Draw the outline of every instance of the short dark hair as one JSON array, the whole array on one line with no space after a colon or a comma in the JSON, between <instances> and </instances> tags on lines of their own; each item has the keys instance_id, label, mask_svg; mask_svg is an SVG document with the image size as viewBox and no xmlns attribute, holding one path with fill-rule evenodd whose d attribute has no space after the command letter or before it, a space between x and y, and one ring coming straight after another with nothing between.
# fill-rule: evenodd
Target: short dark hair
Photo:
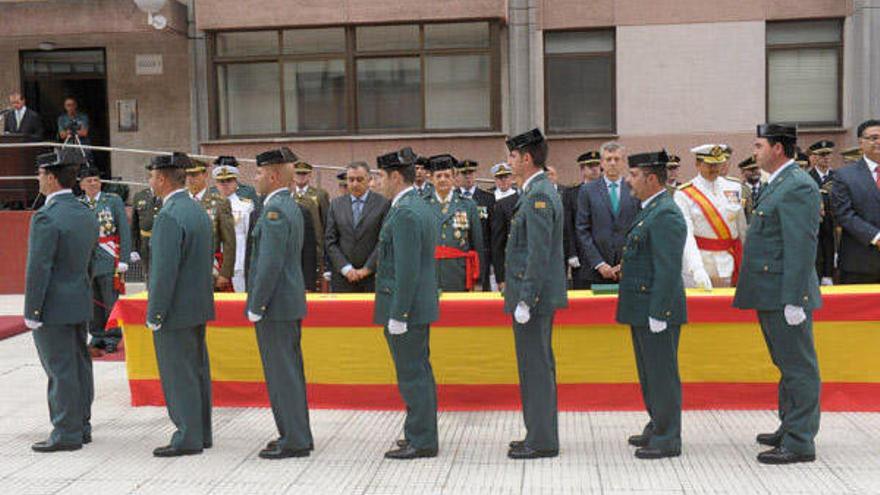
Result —
<instances>
[{"instance_id":1,"label":"short dark hair","mask_svg":"<svg viewBox=\"0 0 880 495\"><path fill-rule=\"evenodd\" d=\"M406 166L408 167L398 168L392 169L388 171L389 177L392 172L398 172L401 176L405 184L413 184L415 180L415 166Z\"/></svg>"},{"instance_id":2,"label":"short dark hair","mask_svg":"<svg viewBox=\"0 0 880 495\"><path fill-rule=\"evenodd\" d=\"M186 173L185 169L179 168L159 168L161 169L156 169L158 173L166 178L170 182L174 185L181 186L185 185L186 181Z\"/></svg>"},{"instance_id":3,"label":"short dark hair","mask_svg":"<svg viewBox=\"0 0 880 495\"><path fill-rule=\"evenodd\" d=\"M78 105L78 100L73 96L67 96L64 98L64 102L68 101L69 100L73 101L74 103Z\"/></svg>"},{"instance_id":4,"label":"short dark hair","mask_svg":"<svg viewBox=\"0 0 880 495\"><path fill-rule=\"evenodd\" d=\"M858 126L857 131L857 137L862 138L866 129L870 127L880 127L880 120L876 119L869 119Z\"/></svg>"},{"instance_id":5,"label":"short dark hair","mask_svg":"<svg viewBox=\"0 0 880 495\"><path fill-rule=\"evenodd\" d=\"M79 166L75 165L71 165L69 166L45 169L48 173L54 176L62 188L66 189L69 188L73 188L77 181L77 175Z\"/></svg>"},{"instance_id":6,"label":"short dark hair","mask_svg":"<svg viewBox=\"0 0 880 495\"><path fill-rule=\"evenodd\" d=\"M359 168L362 169L369 175L371 171L369 166L366 162L362 161L356 161L348 164L346 169L350 170L354 170Z\"/></svg>"},{"instance_id":7,"label":"short dark hair","mask_svg":"<svg viewBox=\"0 0 880 495\"><path fill-rule=\"evenodd\" d=\"M789 158L794 158L795 156L797 146L795 141L788 138L780 137L768 137L766 138L771 147L777 143L781 144L783 148L784 155Z\"/></svg>"},{"instance_id":8,"label":"short dark hair","mask_svg":"<svg viewBox=\"0 0 880 495\"><path fill-rule=\"evenodd\" d=\"M547 142L542 140L542 141L536 143L532 143L519 148L520 153L524 154L528 153L532 158L535 165L546 169L546 162L549 150L548 149Z\"/></svg>"}]
</instances>

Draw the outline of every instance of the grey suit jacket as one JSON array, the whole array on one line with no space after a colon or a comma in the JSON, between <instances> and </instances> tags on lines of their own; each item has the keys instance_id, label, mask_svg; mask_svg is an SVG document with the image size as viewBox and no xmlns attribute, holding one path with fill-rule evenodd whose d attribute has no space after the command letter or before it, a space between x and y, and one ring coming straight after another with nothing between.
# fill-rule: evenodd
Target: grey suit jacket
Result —
<instances>
[{"instance_id":1,"label":"grey suit jacket","mask_svg":"<svg viewBox=\"0 0 880 495\"><path fill-rule=\"evenodd\" d=\"M835 171L832 189L832 203L835 222L843 228L838 254L839 258L839 268L843 271L867 274L880 274L880 250L870 243L880 231L880 192L866 162L863 158L857 162L847 165Z\"/></svg>"},{"instance_id":2,"label":"grey suit jacket","mask_svg":"<svg viewBox=\"0 0 880 495\"><path fill-rule=\"evenodd\" d=\"M354 226L351 195L347 194L334 199L331 203L327 217L325 233L325 248L330 258L334 272L338 273L344 266L350 264L355 268L366 267L375 273L376 267L377 253L376 249L382 224L390 206L390 201L376 193L370 192L367 196L358 224Z\"/></svg>"},{"instance_id":3,"label":"grey suit jacket","mask_svg":"<svg viewBox=\"0 0 880 495\"><path fill-rule=\"evenodd\" d=\"M638 200L631 195L629 186L622 180L620 194L618 215L613 215L608 188L603 177L589 183L581 185L577 201L576 228L578 256L582 261L586 260L588 267L592 272L591 280L598 281L604 280L594 268L604 262L611 266L615 266L620 262L628 231L640 208Z\"/></svg>"}]
</instances>

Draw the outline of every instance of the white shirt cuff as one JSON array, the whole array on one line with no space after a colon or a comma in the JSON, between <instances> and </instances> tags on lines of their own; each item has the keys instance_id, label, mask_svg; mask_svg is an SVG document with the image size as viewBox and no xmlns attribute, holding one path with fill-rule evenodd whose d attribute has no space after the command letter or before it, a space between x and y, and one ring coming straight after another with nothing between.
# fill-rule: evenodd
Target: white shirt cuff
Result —
<instances>
[{"instance_id":1,"label":"white shirt cuff","mask_svg":"<svg viewBox=\"0 0 880 495\"><path fill-rule=\"evenodd\" d=\"M350 264L348 264L343 267L342 268L340 271L343 276L346 276L350 271L354 269L352 265Z\"/></svg>"}]
</instances>

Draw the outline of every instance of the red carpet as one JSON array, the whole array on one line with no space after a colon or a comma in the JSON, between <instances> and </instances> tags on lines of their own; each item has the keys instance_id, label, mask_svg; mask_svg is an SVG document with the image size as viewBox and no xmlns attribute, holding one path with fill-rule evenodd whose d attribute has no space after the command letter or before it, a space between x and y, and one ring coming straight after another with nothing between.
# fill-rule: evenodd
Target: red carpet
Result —
<instances>
[{"instance_id":1,"label":"red carpet","mask_svg":"<svg viewBox=\"0 0 880 495\"><path fill-rule=\"evenodd\" d=\"M2 340L28 331L21 316L0 316L0 340Z\"/></svg>"}]
</instances>

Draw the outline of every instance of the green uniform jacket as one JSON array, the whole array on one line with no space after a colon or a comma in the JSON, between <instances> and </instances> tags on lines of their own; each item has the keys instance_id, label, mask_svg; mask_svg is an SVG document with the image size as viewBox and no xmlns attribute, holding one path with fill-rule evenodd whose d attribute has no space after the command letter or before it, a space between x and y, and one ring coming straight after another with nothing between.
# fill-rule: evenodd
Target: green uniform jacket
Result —
<instances>
[{"instance_id":1,"label":"green uniform jacket","mask_svg":"<svg viewBox=\"0 0 880 495\"><path fill-rule=\"evenodd\" d=\"M236 253L235 221L233 217L229 200L218 193L206 190L201 199L201 204L211 219L212 227L213 250L211 257L213 261L214 253L222 251L223 261L219 268L217 275L231 279L234 273Z\"/></svg>"},{"instance_id":2,"label":"green uniform jacket","mask_svg":"<svg viewBox=\"0 0 880 495\"><path fill-rule=\"evenodd\" d=\"M203 207L195 201L185 191L173 194L166 201L155 220L151 243L150 284L148 296L147 322L161 324L163 328L183 328L201 325L214 318L212 263L213 254L211 222Z\"/></svg>"},{"instance_id":3,"label":"green uniform jacket","mask_svg":"<svg viewBox=\"0 0 880 495\"><path fill-rule=\"evenodd\" d=\"M638 213L628 234L622 256L617 313L616 319L620 323L635 326L648 326L648 317L663 321L670 325L680 325L686 322L686 299L682 276L682 262L687 230L683 215L668 192L664 191Z\"/></svg>"},{"instance_id":4,"label":"green uniform jacket","mask_svg":"<svg viewBox=\"0 0 880 495\"><path fill-rule=\"evenodd\" d=\"M70 193L64 193L56 196L33 215L30 224L26 270L24 314L25 318L49 325L77 324L89 321L93 311L90 267L93 251L96 247L98 236L98 225L94 214Z\"/></svg>"},{"instance_id":5,"label":"green uniform jacket","mask_svg":"<svg viewBox=\"0 0 880 495\"><path fill-rule=\"evenodd\" d=\"M513 313L519 302L525 302L534 314L547 314L568 306L563 245L564 212L560 196L544 173L539 173L530 183L518 200L516 210L511 221L509 236L505 251L505 313Z\"/></svg>"},{"instance_id":6,"label":"green uniform jacket","mask_svg":"<svg viewBox=\"0 0 880 495\"><path fill-rule=\"evenodd\" d=\"M786 305L800 306L808 311L822 306L815 266L816 250L820 220L820 195L818 187L813 179L796 165L789 165L770 183L763 187L755 204L750 225L747 232L742 264L733 305L739 309L780 310Z\"/></svg>"},{"instance_id":7,"label":"green uniform jacket","mask_svg":"<svg viewBox=\"0 0 880 495\"><path fill-rule=\"evenodd\" d=\"M385 326L390 318L416 325L429 324L437 320L439 312L438 303L438 294L434 255L438 230L436 218L428 205L415 190L411 190L402 196L396 205L390 208L379 235L374 312L374 323Z\"/></svg>"},{"instance_id":8,"label":"green uniform jacket","mask_svg":"<svg viewBox=\"0 0 880 495\"><path fill-rule=\"evenodd\" d=\"M131 250L131 242L129 222L122 199L114 193L101 192L96 202L92 205L85 194L79 198L96 216L99 226L99 243L93 254L93 276L114 275L116 268L116 259L111 253L112 247L105 243L100 242L103 237L119 235L119 242L117 246L119 261L128 264Z\"/></svg>"},{"instance_id":9,"label":"green uniform jacket","mask_svg":"<svg viewBox=\"0 0 880 495\"><path fill-rule=\"evenodd\" d=\"M476 251L479 255L483 249L482 229L478 207L473 200L461 197L458 191L454 191L449 204L444 207L438 199L436 193L426 199L439 224L438 228L439 236L437 241L438 245L450 247L464 251ZM438 285L442 291L466 291L466 262L464 258L458 259L437 259L437 267Z\"/></svg>"},{"instance_id":10,"label":"green uniform jacket","mask_svg":"<svg viewBox=\"0 0 880 495\"><path fill-rule=\"evenodd\" d=\"M264 206L259 218L251 234L253 240L249 273L247 304L248 311L263 316L263 321L288 321L301 320L306 314L305 288L301 264L303 241L304 220L300 208L291 197L288 190L283 190L274 194Z\"/></svg>"},{"instance_id":11,"label":"green uniform jacket","mask_svg":"<svg viewBox=\"0 0 880 495\"><path fill-rule=\"evenodd\" d=\"M161 202L153 195L151 190L148 188L140 191L134 196L132 213L131 228L132 249L138 252L142 259L148 260L149 256L149 246L154 219L161 207Z\"/></svg>"}]
</instances>

